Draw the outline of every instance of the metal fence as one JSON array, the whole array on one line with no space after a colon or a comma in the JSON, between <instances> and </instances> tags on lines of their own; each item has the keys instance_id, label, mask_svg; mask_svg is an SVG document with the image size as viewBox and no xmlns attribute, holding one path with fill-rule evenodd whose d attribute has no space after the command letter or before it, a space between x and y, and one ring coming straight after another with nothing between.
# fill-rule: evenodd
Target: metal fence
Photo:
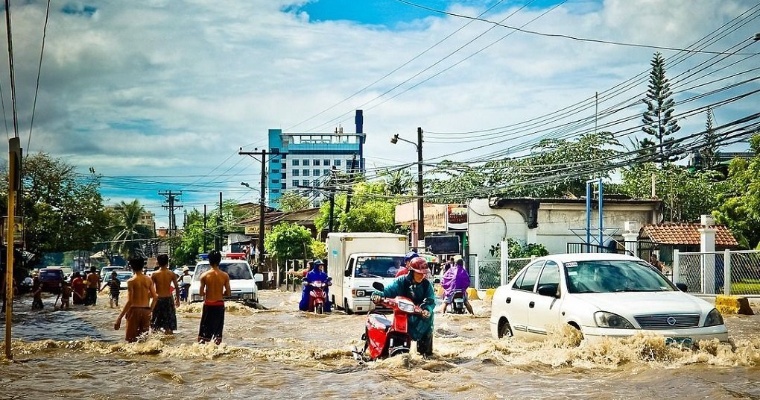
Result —
<instances>
[{"instance_id":1,"label":"metal fence","mask_svg":"<svg viewBox=\"0 0 760 400\"><path fill-rule=\"evenodd\" d=\"M495 288L507 282L513 277L526 265L534 258L523 258L505 259L503 264L500 259L487 259L479 260L476 256L473 263L476 267L474 271L474 287L479 290Z\"/></svg>"},{"instance_id":2,"label":"metal fence","mask_svg":"<svg viewBox=\"0 0 760 400\"><path fill-rule=\"evenodd\" d=\"M760 296L760 251L732 251L728 250L717 252L680 252L676 250L674 254L673 269L673 282L686 284L689 292L703 294L748 295Z\"/></svg>"}]
</instances>

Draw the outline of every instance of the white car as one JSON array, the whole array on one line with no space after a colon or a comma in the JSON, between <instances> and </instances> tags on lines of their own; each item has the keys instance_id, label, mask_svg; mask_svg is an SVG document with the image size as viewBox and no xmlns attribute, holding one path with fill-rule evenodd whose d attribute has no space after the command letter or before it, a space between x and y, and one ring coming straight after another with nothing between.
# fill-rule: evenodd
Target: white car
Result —
<instances>
[{"instance_id":1,"label":"white car","mask_svg":"<svg viewBox=\"0 0 760 400\"><path fill-rule=\"evenodd\" d=\"M628 337L640 332L664 336L668 342L687 344L709 339L728 340L728 334L721 315L709 302L685 293L685 286L680 289L648 263L633 256L606 253L555 254L537 258L525 267L506 285L499 287L494 294L490 322L492 337L496 339L508 336L531 339L540 339L567 324L579 330L586 341L597 341L605 337L613 338Z\"/></svg>"},{"instance_id":2,"label":"white car","mask_svg":"<svg viewBox=\"0 0 760 400\"><path fill-rule=\"evenodd\" d=\"M127 290L127 285L128 287L127 281L133 277L133 272L131 271L121 270L117 270L117 278L120 282L120 290Z\"/></svg>"},{"instance_id":3,"label":"white car","mask_svg":"<svg viewBox=\"0 0 760 400\"><path fill-rule=\"evenodd\" d=\"M258 291L256 283L263 280L263 274L253 274L249 265L246 261L242 260L222 259L219 265L220 269L228 274L230 278L231 295L224 300L247 301L258 303ZM202 301L203 299L200 294L200 278L202 274L210 269L210 264L206 261L202 261L196 265L193 275L192 282L188 294L188 299L192 302Z\"/></svg>"}]
</instances>

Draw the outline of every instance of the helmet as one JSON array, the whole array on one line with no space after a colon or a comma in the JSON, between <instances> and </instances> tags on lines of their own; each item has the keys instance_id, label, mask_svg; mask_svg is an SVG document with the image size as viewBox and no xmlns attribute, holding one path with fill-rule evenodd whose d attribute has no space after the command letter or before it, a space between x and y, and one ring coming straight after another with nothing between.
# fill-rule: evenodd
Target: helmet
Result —
<instances>
[{"instance_id":1,"label":"helmet","mask_svg":"<svg viewBox=\"0 0 760 400\"><path fill-rule=\"evenodd\" d=\"M410 260L419 256L416 252L412 251L411 251L407 253L406 254L404 257L404 263L408 263Z\"/></svg>"},{"instance_id":2,"label":"helmet","mask_svg":"<svg viewBox=\"0 0 760 400\"><path fill-rule=\"evenodd\" d=\"M430 271L427 261L423 258L419 257L414 257L409 263L409 269L416 272L424 274L428 274Z\"/></svg>"},{"instance_id":3,"label":"helmet","mask_svg":"<svg viewBox=\"0 0 760 400\"><path fill-rule=\"evenodd\" d=\"M322 264L322 261L319 259L317 259L313 261L313 265L316 266L318 266Z\"/></svg>"}]
</instances>

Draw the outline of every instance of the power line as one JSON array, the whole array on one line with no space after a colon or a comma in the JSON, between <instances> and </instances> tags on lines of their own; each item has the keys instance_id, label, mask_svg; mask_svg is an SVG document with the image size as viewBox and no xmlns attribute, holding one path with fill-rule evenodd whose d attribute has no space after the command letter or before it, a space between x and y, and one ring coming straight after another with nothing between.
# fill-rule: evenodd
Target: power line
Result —
<instances>
[{"instance_id":1,"label":"power line","mask_svg":"<svg viewBox=\"0 0 760 400\"><path fill-rule=\"evenodd\" d=\"M34 124L34 120L36 109L37 100L39 91L41 71L43 59L46 40L46 35L50 11L50 0L47 1L47 2L44 26L43 27L43 33L40 53L35 88L33 104L32 108L30 125L28 141L27 148L27 154L29 154L30 145L31 145L32 132Z\"/></svg>"}]
</instances>

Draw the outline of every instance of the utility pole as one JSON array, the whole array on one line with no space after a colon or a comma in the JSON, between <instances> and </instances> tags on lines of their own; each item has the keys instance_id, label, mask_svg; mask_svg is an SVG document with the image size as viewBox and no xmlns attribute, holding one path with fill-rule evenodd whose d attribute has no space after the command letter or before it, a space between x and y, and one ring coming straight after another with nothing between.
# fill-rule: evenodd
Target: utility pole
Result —
<instances>
[{"instance_id":1,"label":"utility pole","mask_svg":"<svg viewBox=\"0 0 760 400\"><path fill-rule=\"evenodd\" d=\"M223 203L222 192L219 192L219 212L217 216L217 233L215 239L215 250L221 251L223 245L223 241L222 236L223 236L222 225L222 213Z\"/></svg>"},{"instance_id":2,"label":"utility pole","mask_svg":"<svg viewBox=\"0 0 760 400\"><path fill-rule=\"evenodd\" d=\"M261 165L261 185L260 190L259 213L259 230L257 247L258 255L258 261L260 267L264 261L264 257L265 251L264 247L265 233L264 231L265 227L264 220L266 208L265 202L266 184L266 156L267 152L264 148L259 152L243 152L241 147L239 154L242 155L247 155L251 156L258 155L262 158L260 159Z\"/></svg>"},{"instance_id":3,"label":"utility pole","mask_svg":"<svg viewBox=\"0 0 760 400\"><path fill-rule=\"evenodd\" d=\"M208 206L204 205L203 218L203 253L207 253L207 207Z\"/></svg>"},{"instance_id":4,"label":"utility pole","mask_svg":"<svg viewBox=\"0 0 760 400\"><path fill-rule=\"evenodd\" d=\"M418 161L417 168L418 172L417 191L418 201L417 199L418 213L418 241L424 241L425 236L424 223L424 210L423 187L423 157L422 153L423 131L421 127L417 127L417 145Z\"/></svg>"},{"instance_id":5,"label":"utility pole","mask_svg":"<svg viewBox=\"0 0 760 400\"><path fill-rule=\"evenodd\" d=\"M177 193L170 190L168 191L160 191L158 194L165 197L168 204L161 207L169 210L169 226L168 228L170 237L176 234L177 228L176 223L176 219L175 215L174 210L179 208L183 208L183 206L175 205L175 202L180 201L178 197L181 196L182 192Z\"/></svg>"}]
</instances>

